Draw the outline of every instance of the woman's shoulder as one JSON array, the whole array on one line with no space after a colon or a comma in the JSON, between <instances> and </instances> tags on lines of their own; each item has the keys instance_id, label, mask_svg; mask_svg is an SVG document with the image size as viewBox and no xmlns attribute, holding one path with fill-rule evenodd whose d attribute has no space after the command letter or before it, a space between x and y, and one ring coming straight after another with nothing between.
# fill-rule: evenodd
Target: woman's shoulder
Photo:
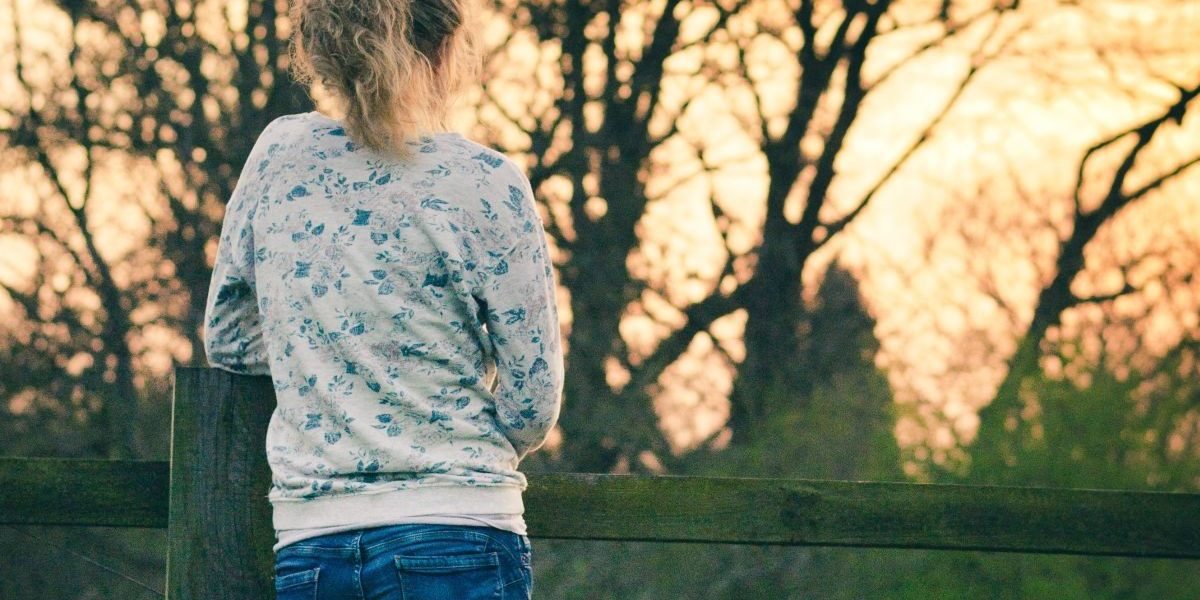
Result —
<instances>
[{"instance_id":1,"label":"woman's shoulder","mask_svg":"<svg viewBox=\"0 0 1200 600\"><path fill-rule=\"evenodd\" d=\"M469 138L460 133L452 131L448 132L441 132L437 134L441 139L446 141L449 147L456 149L461 154L471 160L479 162L489 170L510 169L514 167L513 161L505 154L494 148Z\"/></svg>"},{"instance_id":2,"label":"woman's shoulder","mask_svg":"<svg viewBox=\"0 0 1200 600\"><path fill-rule=\"evenodd\" d=\"M312 140L323 137L339 138L345 138L347 134L342 123L318 111L313 111L279 115L270 120L259 134L260 139L265 138L272 142L282 142L290 139L301 140Z\"/></svg>"},{"instance_id":3,"label":"woman's shoulder","mask_svg":"<svg viewBox=\"0 0 1200 600\"><path fill-rule=\"evenodd\" d=\"M473 171L481 172L490 176L493 186L507 191L510 186L520 190L528 188L530 184L524 169L518 162L508 155L494 148L470 139L456 133L443 134L445 140L456 149L454 153L457 159L473 163Z\"/></svg>"},{"instance_id":4,"label":"woman's shoulder","mask_svg":"<svg viewBox=\"0 0 1200 600\"><path fill-rule=\"evenodd\" d=\"M265 137L284 138L288 133L300 128L310 134L315 128L327 130L331 133L338 133L333 130L341 130L341 124L337 121L315 110L309 112L278 115L266 125L260 135Z\"/></svg>"}]
</instances>

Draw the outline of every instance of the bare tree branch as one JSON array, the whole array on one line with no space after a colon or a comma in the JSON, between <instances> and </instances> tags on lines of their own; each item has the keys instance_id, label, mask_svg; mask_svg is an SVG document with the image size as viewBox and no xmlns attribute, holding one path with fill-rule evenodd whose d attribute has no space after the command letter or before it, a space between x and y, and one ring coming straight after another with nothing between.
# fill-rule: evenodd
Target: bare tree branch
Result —
<instances>
[{"instance_id":1,"label":"bare tree branch","mask_svg":"<svg viewBox=\"0 0 1200 600\"><path fill-rule=\"evenodd\" d=\"M883 186L892 179L895 175L929 139L932 134L942 123L956 104L982 67L999 55L1018 37L1019 31L1010 35L1001 46L988 57L980 58L978 52L988 45L998 30L1003 14L999 14L993 24L993 28L980 44L966 74L939 111L930 121L917 137L867 191L853 209L840 218L832 222L823 224L826 229L826 236L817 246L823 245L831 240L862 213Z\"/></svg>"}]
</instances>

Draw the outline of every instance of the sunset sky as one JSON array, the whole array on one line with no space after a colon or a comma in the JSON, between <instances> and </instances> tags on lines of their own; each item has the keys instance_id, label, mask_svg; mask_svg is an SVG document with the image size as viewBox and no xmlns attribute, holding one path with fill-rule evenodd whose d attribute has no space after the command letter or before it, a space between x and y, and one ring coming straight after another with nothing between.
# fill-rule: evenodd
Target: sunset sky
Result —
<instances>
[{"instance_id":1,"label":"sunset sky","mask_svg":"<svg viewBox=\"0 0 1200 600\"><path fill-rule=\"evenodd\" d=\"M859 277L882 345L876 363L886 371L898 402L908 407L895 432L901 445L945 449L970 440L977 425L976 411L993 393L1015 339L1029 320L1038 288L1050 277L1057 236L1065 235L1078 163L1087 147L1162 111L1178 99L1178 86L1194 86L1200 77L1200 2L1099 0L1079 6L1035 0L997 24L985 18L943 49L923 53L870 95L837 162L832 205L846 211L938 114L971 63L982 68L924 145L884 187L863 216L826 250L805 276L817 280L830 259L839 259ZM668 62L664 102L676 108L691 97L679 139L663 144L651 157L649 191L655 197L641 223L642 248L627 264L660 291L627 316L621 332L634 348L651 349L679 320L677 307L702 297L714 286L726 253L712 217L710 198L731 218L730 251L742 254L756 243L764 213L766 162L747 123L755 112L742 80L698 74L704 63L736 65L738 55L726 40L677 52ZM1182 275L1200 268L1200 168L1194 168L1119 217L1088 250L1088 270L1075 283L1082 295L1113 294L1127 281L1142 290L1115 302L1068 311L1060 337L1080 341L1079 361L1099 360L1102 345L1119 356L1161 352L1176 337L1199 326L1200 281ZM179 186L177 162L165 153L155 162L97 149L87 213L119 282L129 281L134 270L156 269L166 279L180 265L134 263L127 258L145 243L151 217L162 216L160 186ZM732 367L706 335L662 379L666 390L657 401L664 426L684 448L724 425ZM28 99L15 80L12 19L19 11L27 80L47 88L65 66L66 17L36 0L6 0L0 4L0 128L10 128ZM516 114L537 112L554 101L557 49L518 35L496 57L487 90ZM66 212L45 173L10 148L0 148L0 215ZM755 38L748 46L746 70L757 83L767 117L784 114L796 73L787 59L797 32ZM175 361L189 361L190 348L174 328L154 320L161 307L137 307L139 366L153 376L165 377ZM1200 152L1200 111L1194 108L1180 126L1170 126L1134 170L1135 185ZM0 282L20 289L41 266L26 234L0 232ZM886 35L872 47L866 71L869 82L935 33L915 28ZM197 11L212 11L212 29L199 31L218 45L238 43L246 22L244 1L198 3ZM82 200L83 148L62 139L50 154L61 172L74 174L67 187L72 203ZM735 312L715 326L716 343L736 361L744 316ZM730 32L747 36L770 25L778 5L764 4L730 24ZM476 89L462 99L455 127L480 140ZM702 34L716 13L699 5L683 20L684 39ZM571 187L552 178L538 191L553 210L562 210ZM624 49L643 44L636 6L622 22ZM1085 200L1102 191L1110 171L1085 172ZM80 282L64 260L49 280L62 291ZM493 48L509 34L505 22L490 20L485 36ZM9 328L10 301L0 288L0 327ZM147 17L137 25L149 40L163 24ZM518 132L492 129L514 148L524 144ZM908 2L914 16L937 2ZM98 305L93 295L80 293L75 301ZM790 199L798 216L804 197ZM1071 364L1058 364L1058 371L1070 376ZM588 210L606 210L600 198ZM97 101L117 102L118 93Z\"/></svg>"}]
</instances>

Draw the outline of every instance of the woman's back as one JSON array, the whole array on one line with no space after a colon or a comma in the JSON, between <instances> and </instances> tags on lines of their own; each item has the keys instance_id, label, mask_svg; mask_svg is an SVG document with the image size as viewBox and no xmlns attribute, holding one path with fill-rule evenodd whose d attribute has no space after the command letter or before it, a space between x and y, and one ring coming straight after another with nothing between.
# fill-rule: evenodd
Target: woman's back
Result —
<instances>
[{"instance_id":1,"label":"woman's back","mask_svg":"<svg viewBox=\"0 0 1200 600\"><path fill-rule=\"evenodd\" d=\"M562 364L553 278L543 232L525 176L504 156L452 132L423 136L409 161L388 159L352 141L338 121L313 112L279 117L266 128L254 148L229 203L209 296L206 343L210 363L236 372L271 374L279 401L265 441L274 477L270 495L277 529L320 527L441 512L460 513L520 513L525 479L516 469L519 459L542 442L557 417L562 384Z\"/></svg>"},{"instance_id":2,"label":"woman's back","mask_svg":"<svg viewBox=\"0 0 1200 600\"><path fill-rule=\"evenodd\" d=\"M295 0L288 9L292 28L289 69L300 83L320 84L345 116L341 122L315 112L278 117L265 128L251 151L226 210L205 314L205 348L210 364L236 372L271 375L278 400L266 437L276 542L275 584L278 598L529 599L532 586L531 554L523 517L524 478L516 469L522 457L542 444L558 416L564 378L552 265L529 181L505 156L444 130L447 107L457 89L474 80L479 66L470 0Z\"/></svg>"}]
</instances>

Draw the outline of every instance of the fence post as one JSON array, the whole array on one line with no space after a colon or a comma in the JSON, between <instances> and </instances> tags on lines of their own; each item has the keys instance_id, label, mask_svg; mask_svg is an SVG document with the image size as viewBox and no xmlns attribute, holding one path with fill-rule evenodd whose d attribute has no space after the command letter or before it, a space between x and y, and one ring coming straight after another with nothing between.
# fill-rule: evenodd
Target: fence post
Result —
<instances>
[{"instance_id":1,"label":"fence post","mask_svg":"<svg viewBox=\"0 0 1200 600\"><path fill-rule=\"evenodd\" d=\"M270 484L270 473L265 454L265 432L276 403L270 377L245 377L212 368L176 368L173 397L170 466L167 573L167 600L273 600L273 532L270 504L266 498Z\"/></svg>"}]
</instances>

